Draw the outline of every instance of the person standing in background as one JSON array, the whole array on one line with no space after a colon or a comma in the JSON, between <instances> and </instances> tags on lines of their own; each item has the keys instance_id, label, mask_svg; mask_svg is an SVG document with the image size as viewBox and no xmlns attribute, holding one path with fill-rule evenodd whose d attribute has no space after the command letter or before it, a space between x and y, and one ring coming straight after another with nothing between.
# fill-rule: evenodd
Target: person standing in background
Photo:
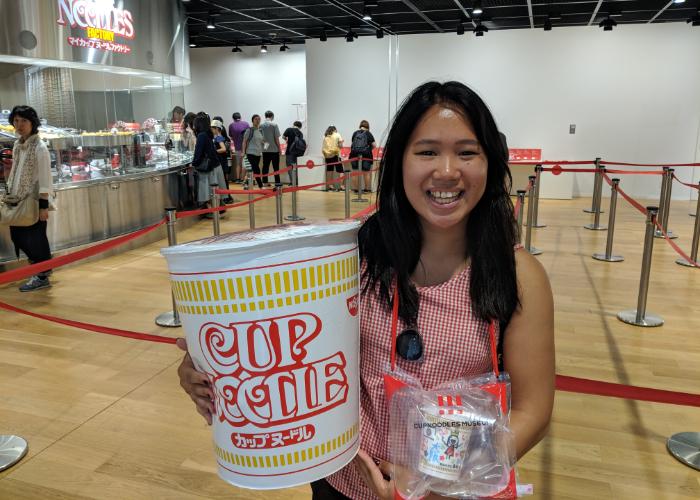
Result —
<instances>
[{"instance_id":1,"label":"person standing in background","mask_svg":"<svg viewBox=\"0 0 700 500\"><path fill-rule=\"evenodd\" d=\"M263 137L262 172L263 176L262 182L269 185L267 174L271 163L274 172L278 171L280 162L280 147L279 138L281 134L278 126L274 121L274 113L269 110L265 112L265 121L260 127ZM276 185L280 183L280 175L275 173L274 177Z\"/></svg>"},{"instance_id":2,"label":"person standing in background","mask_svg":"<svg viewBox=\"0 0 700 500\"><path fill-rule=\"evenodd\" d=\"M330 125L325 132L322 147L322 153L326 167L326 183L330 182L337 176L333 173L339 174L343 174L343 166L340 160L340 153L343 143L343 139L338 132L334 125ZM327 184L323 191L335 190L340 192L341 186Z\"/></svg>"},{"instance_id":3,"label":"person standing in background","mask_svg":"<svg viewBox=\"0 0 700 500\"><path fill-rule=\"evenodd\" d=\"M32 107L22 105L13 107L8 121L14 128L19 138L14 144L12 157L13 161L7 184L6 204L12 199L20 201L26 199L30 202L38 204L38 219L34 224L27 226L9 226L11 239L14 245L16 255L19 259L19 251L25 252L30 264L42 262L52 258L47 235L47 223L49 216L49 198L53 191L50 154L48 148L40 139L38 131L40 123L37 113ZM20 292L30 292L52 286L49 280L50 269L30 277L28 281L19 287Z\"/></svg>"},{"instance_id":4,"label":"person standing in background","mask_svg":"<svg viewBox=\"0 0 700 500\"><path fill-rule=\"evenodd\" d=\"M300 121L295 121L292 127L287 128L284 133L283 136L286 142L285 161L286 166L291 166L296 165L299 154L299 148L294 146L294 141L298 138L303 141L303 134L301 130L302 124Z\"/></svg>"},{"instance_id":5,"label":"person standing in background","mask_svg":"<svg viewBox=\"0 0 700 500\"><path fill-rule=\"evenodd\" d=\"M244 155L243 148L243 135L250 126L247 122L241 119L241 114L235 111L232 115L233 122L228 127L228 134L233 144L235 152L235 163L233 167L233 172L234 182L242 182L245 176L243 162Z\"/></svg>"},{"instance_id":6,"label":"person standing in background","mask_svg":"<svg viewBox=\"0 0 700 500\"><path fill-rule=\"evenodd\" d=\"M251 119L252 125L245 133L242 148L243 152L251 166L252 171L251 175L258 175L255 179L258 185L262 190L263 184L260 174L260 162L263 149L263 137L260 128L260 115L254 114Z\"/></svg>"},{"instance_id":7,"label":"person standing in background","mask_svg":"<svg viewBox=\"0 0 700 500\"><path fill-rule=\"evenodd\" d=\"M359 129L352 134L350 157L359 159L351 162L352 170L361 170L364 183L363 188L365 192L371 192L371 171L373 160L373 149L376 145L375 139L369 130L369 124L367 120L362 120L359 125ZM353 188L356 192L360 192L359 176L353 178Z\"/></svg>"}]
</instances>

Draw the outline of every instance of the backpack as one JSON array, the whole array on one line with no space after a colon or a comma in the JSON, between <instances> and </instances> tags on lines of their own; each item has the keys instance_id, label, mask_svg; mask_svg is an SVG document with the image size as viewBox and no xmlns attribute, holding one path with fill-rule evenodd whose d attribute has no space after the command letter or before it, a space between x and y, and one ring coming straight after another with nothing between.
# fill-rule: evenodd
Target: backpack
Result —
<instances>
[{"instance_id":1,"label":"backpack","mask_svg":"<svg viewBox=\"0 0 700 500\"><path fill-rule=\"evenodd\" d=\"M299 157L304 155L307 148L306 142L301 134L297 134L294 139L289 148L289 154L295 156Z\"/></svg>"},{"instance_id":2,"label":"backpack","mask_svg":"<svg viewBox=\"0 0 700 500\"><path fill-rule=\"evenodd\" d=\"M334 135L324 136L323 144L322 149L323 156L327 158L333 157L338 155L340 151L339 150L337 141Z\"/></svg>"},{"instance_id":3,"label":"backpack","mask_svg":"<svg viewBox=\"0 0 700 500\"><path fill-rule=\"evenodd\" d=\"M369 152L370 148L368 133L366 130L359 130L354 134L352 139L351 150L358 153L365 153Z\"/></svg>"}]
</instances>

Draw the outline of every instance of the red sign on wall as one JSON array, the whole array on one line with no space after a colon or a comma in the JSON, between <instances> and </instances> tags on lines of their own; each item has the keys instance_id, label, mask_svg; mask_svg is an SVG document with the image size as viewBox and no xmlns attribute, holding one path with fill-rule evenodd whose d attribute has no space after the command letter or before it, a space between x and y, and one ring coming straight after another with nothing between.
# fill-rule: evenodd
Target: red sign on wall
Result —
<instances>
[{"instance_id":1,"label":"red sign on wall","mask_svg":"<svg viewBox=\"0 0 700 500\"><path fill-rule=\"evenodd\" d=\"M516 148L509 148L509 161L541 161L542 157L541 153L541 149L536 149L528 148L530 149Z\"/></svg>"}]
</instances>

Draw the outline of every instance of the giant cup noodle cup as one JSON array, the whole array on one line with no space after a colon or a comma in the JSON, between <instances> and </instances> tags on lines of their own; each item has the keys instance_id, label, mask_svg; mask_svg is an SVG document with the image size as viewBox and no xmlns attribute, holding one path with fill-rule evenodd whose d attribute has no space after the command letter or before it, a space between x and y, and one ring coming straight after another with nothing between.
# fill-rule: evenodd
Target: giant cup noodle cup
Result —
<instances>
[{"instance_id":1,"label":"giant cup noodle cup","mask_svg":"<svg viewBox=\"0 0 700 500\"><path fill-rule=\"evenodd\" d=\"M173 293L187 339L189 352L197 368L208 375L215 394L214 441L219 477L237 486L258 489L283 488L318 480L344 467L355 455L359 447L359 366L358 267L357 233L359 222L345 221L281 226L209 238L162 249L169 267Z\"/></svg>"}]
</instances>

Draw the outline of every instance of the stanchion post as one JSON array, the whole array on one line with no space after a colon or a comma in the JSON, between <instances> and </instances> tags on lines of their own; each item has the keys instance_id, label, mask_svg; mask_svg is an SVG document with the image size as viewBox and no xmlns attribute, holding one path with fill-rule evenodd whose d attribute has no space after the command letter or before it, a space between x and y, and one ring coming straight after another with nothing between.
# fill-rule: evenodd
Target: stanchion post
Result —
<instances>
[{"instance_id":1,"label":"stanchion post","mask_svg":"<svg viewBox=\"0 0 700 500\"><path fill-rule=\"evenodd\" d=\"M8 469L17 463L27 454L28 448L28 442L23 438L16 435L0 435L0 472Z\"/></svg>"},{"instance_id":2,"label":"stanchion post","mask_svg":"<svg viewBox=\"0 0 700 500\"><path fill-rule=\"evenodd\" d=\"M306 217L299 216L297 212L297 190L293 189L291 194L291 198L292 214L284 218L290 221L297 221L304 220ZM291 166L292 170L290 172L291 179L293 188L298 188L298 177L297 170L296 166Z\"/></svg>"},{"instance_id":3,"label":"stanchion post","mask_svg":"<svg viewBox=\"0 0 700 500\"><path fill-rule=\"evenodd\" d=\"M667 185L669 180L667 175L669 167L664 166L663 169L662 182L661 182L659 203L658 220L663 221L664 216L666 208ZM663 233L657 227L654 232L654 236L658 238L663 238Z\"/></svg>"},{"instance_id":4,"label":"stanchion post","mask_svg":"<svg viewBox=\"0 0 700 500\"><path fill-rule=\"evenodd\" d=\"M609 262L620 262L624 260L623 256L619 255L613 255L612 250L614 234L614 230L616 213L616 207L618 191L618 186L621 179L613 178L612 181L610 202L607 239L605 253L603 254L597 253L593 254L593 259Z\"/></svg>"},{"instance_id":5,"label":"stanchion post","mask_svg":"<svg viewBox=\"0 0 700 500\"><path fill-rule=\"evenodd\" d=\"M171 290L172 310L161 314L156 317L155 322L158 326L167 327L180 327L181 323L174 296ZM173 246L177 244L176 231L176 223L177 221L176 210L173 206L165 208L167 221L166 228L167 228L168 244L169 246Z\"/></svg>"},{"instance_id":6,"label":"stanchion post","mask_svg":"<svg viewBox=\"0 0 700 500\"><path fill-rule=\"evenodd\" d=\"M275 185L276 195L275 200L276 198L276 221L277 225L283 225L283 215L282 196L283 192L281 183L276 183Z\"/></svg>"},{"instance_id":7,"label":"stanchion post","mask_svg":"<svg viewBox=\"0 0 700 500\"><path fill-rule=\"evenodd\" d=\"M597 157L594 162L595 168L593 187L592 203L590 209L584 209L583 211L587 213L593 213L596 211L596 207L601 208L597 204L598 191L599 187L603 187L599 183L599 179L601 178L600 165L601 158Z\"/></svg>"},{"instance_id":8,"label":"stanchion post","mask_svg":"<svg viewBox=\"0 0 700 500\"><path fill-rule=\"evenodd\" d=\"M668 223L670 211L670 205L672 196L672 192L674 169L672 168L664 167L664 177L666 181L664 201L663 206L660 206L659 219L662 229L670 239L674 239L679 236L668 229ZM664 237L663 233L657 229L654 235L656 237L662 238Z\"/></svg>"},{"instance_id":9,"label":"stanchion post","mask_svg":"<svg viewBox=\"0 0 700 500\"><path fill-rule=\"evenodd\" d=\"M696 267L693 263L698 263L698 249L700 238L700 197L699 195L696 208L694 228L692 240L691 249L689 257L693 261L691 262L682 257L676 260L677 264L689 267Z\"/></svg>"},{"instance_id":10,"label":"stanchion post","mask_svg":"<svg viewBox=\"0 0 700 500\"><path fill-rule=\"evenodd\" d=\"M597 182L596 186L594 190L594 198L596 209L593 213L594 217L594 220L592 224L585 225L584 228L591 230L605 230L608 228L605 226L600 226L600 214L603 213L601 209L603 175L605 174L605 167L601 167L597 169L598 176L596 182Z\"/></svg>"},{"instance_id":11,"label":"stanchion post","mask_svg":"<svg viewBox=\"0 0 700 500\"><path fill-rule=\"evenodd\" d=\"M216 191L218 188L218 184L214 183L215 184L210 184L210 202L211 208L218 208L220 205L220 195ZM214 236L220 236L220 214L219 210L214 210L213 215L212 221L213 227L213 232Z\"/></svg>"},{"instance_id":12,"label":"stanchion post","mask_svg":"<svg viewBox=\"0 0 700 500\"><path fill-rule=\"evenodd\" d=\"M345 180L344 181L344 187L345 195L344 193L345 203L345 217L346 219L350 217L350 200L351 182L351 178L350 174L351 172L346 166L344 169Z\"/></svg>"},{"instance_id":13,"label":"stanchion post","mask_svg":"<svg viewBox=\"0 0 700 500\"><path fill-rule=\"evenodd\" d=\"M672 435L667 441L667 449L675 458L685 465L696 470L700 470L700 432L683 432Z\"/></svg>"},{"instance_id":14,"label":"stanchion post","mask_svg":"<svg viewBox=\"0 0 700 500\"><path fill-rule=\"evenodd\" d=\"M517 203L519 207L516 216L516 223L518 231L518 242L522 244L522 233L523 217L525 201L525 190L517 190Z\"/></svg>"},{"instance_id":15,"label":"stanchion post","mask_svg":"<svg viewBox=\"0 0 700 500\"><path fill-rule=\"evenodd\" d=\"M528 207L526 227L526 235L525 250L534 255L538 255L542 253L541 250L531 246L532 230L532 222L534 211L534 193L536 180L536 176L529 176L530 188L528 194Z\"/></svg>"},{"instance_id":16,"label":"stanchion post","mask_svg":"<svg viewBox=\"0 0 700 500\"><path fill-rule=\"evenodd\" d=\"M248 173L248 189L249 191L248 198L249 204L248 203L249 216L249 225L250 229L255 229L255 210L253 200L253 194L249 192L252 191L254 189L255 183L253 170L252 172L252 168Z\"/></svg>"},{"instance_id":17,"label":"stanchion post","mask_svg":"<svg viewBox=\"0 0 700 500\"><path fill-rule=\"evenodd\" d=\"M543 228L547 226L544 224L540 224L538 221L540 191L541 175L542 169L542 164L535 165L535 175L536 179L535 184L534 205L533 228Z\"/></svg>"},{"instance_id":18,"label":"stanchion post","mask_svg":"<svg viewBox=\"0 0 700 500\"><path fill-rule=\"evenodd\" d=\"M647 313L646 308L653 248L654 233L656 226L658 207L651 206L647 208L646 230L644 244L637 309L619 312L617 316L620 321L637 326L648 327L654 327L663 325L664 321L661 317L653 314Z\"/></svg>"}]
</instances>

